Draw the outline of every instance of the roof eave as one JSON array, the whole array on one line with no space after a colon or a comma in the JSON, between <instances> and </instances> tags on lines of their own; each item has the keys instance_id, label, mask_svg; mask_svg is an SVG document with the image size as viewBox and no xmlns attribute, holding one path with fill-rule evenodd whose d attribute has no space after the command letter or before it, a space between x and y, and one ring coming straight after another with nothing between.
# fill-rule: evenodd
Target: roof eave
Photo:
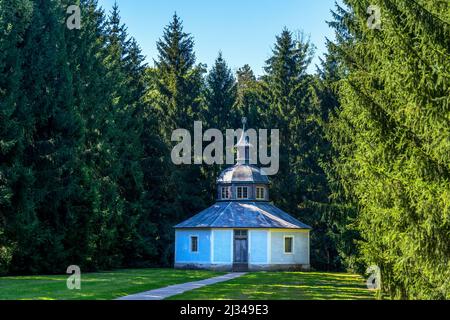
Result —
<instances>
[{"instance_id":1,"label":"roof eave","mask_svg":"<svg viewBox=\"0 0 450 320\"><path fill-rule=\"evenodd\" d=\"M293 227L262 227L248 226L250 227L242 226L191 226L180 226L176 225L171 228L178 229L267 229L294 230L313 230L313 228L309 226L305 227L291 228Z\"/></svg>"}]
</instances>

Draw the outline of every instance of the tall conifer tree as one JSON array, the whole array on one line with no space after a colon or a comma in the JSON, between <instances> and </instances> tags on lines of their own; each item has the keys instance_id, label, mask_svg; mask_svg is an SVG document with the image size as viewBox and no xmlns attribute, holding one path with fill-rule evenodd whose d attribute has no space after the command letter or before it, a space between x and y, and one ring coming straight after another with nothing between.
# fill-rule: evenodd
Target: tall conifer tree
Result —
<instances>
[{"instance_id":1,"label":"tall conifer tree","mask_svg":"<svg viewBox=\"0 0 450 320\"><path fill-rule=\"evenodd\" d=\"M339 153L336 169L347 195L358 205L358 228L364 240L360 246L362 259L368 265L378 265L381 269L383 291L394 298L449 298L450 247L448 239L449 231L449 159L450 149L448 117L450 93L449 80L450 60L449 43L450 35L449 20L450 8L447 4L437 1L403 1L381 0L370 3L378 6L381 13L381 29L369 28L367 10L369 2L360 0L344 1L348 9L340 8L336 16L337 44L333 49L339 53L340 60L345 67L346 76L339 87L341 107L337 118L332 121L333 135L333 146Z\"/></svg>"},{"instance_id":2,"label":"tall conifer tree","mask_svg":"<svg viewBox=\"0 0 450 320\"><path fill-rule=\"evenodd\" d=\"M205 118L210 127L219 129L224 132L224 130L237 127L235 126L239 124L239 115L236 114L236 110L233 108L236 102L236 81L231 71L223 58L222 53L219 53L214 65L210 71L206 78L206 105Z\"/></svg>"},{"instance_id":3,"label":"tall conifer tree","mask_svg":"<svg viewBox=\"0 0 450 320\"><path fill-rule=\"evenodd\" d=\"M77 146L82 135L81 118L73 109L72 75L68 66L64 30L65 26L62 22L62 9L59 2L34 1L32 20L24 38L22 72L27 75L21 83L20 92L25 97L24 112L29 112L32 121L25 131L25 144L23 162L33 176L33 181L28 186L34 210L23 217L17 251L14 257L18 271L26 270L48 272L63 267L66 263L67 254L62 240L67 228L66 221L73 211L73 198L79 191L79 177L72 174L76 169L78 162Z\"/></svg>"},{"instance_id":4,"label":"tall conifer tree","mask_svg":"<svg viewBox=\"0 0 450 320\"><path fill-rule=\"evenodd\" d=\"M259 93L260 99L263 103L261 110L266 128L280 129L280 169L278 174L272 178L271 194L273 199L285 210L293 214L313 227L317 231L312 234L311 242L312 264L317 267L330 269L336 267L337 252L327 234L329 227L321 221L324 217L324 204L328 203L329 191L326 176L320 164L327 152L320 123L322 117L313 96L314 78L306 72L312 57L312 49L310 43L302 38L296 39L293 33L286 29L277 37L272 56L266 63L266 73L262 78Z\"/></svg>"},{"instance_id":5,"label":"tall conifer tree","mask_svg":"<svg viewBox=\"0 0 450 320\"><path fill-rule=\"evenodd\" d=\"M0 1L0 29L4 31L0 33L0 172L0 274L8 272L14 263L13 259L18 249L17 244L21 236L20 231L21 217L33 216L33 208L32 201L29 196L29 189L32 179L31 173L24 165L23 161L26 135L24 131L31 122L29 114L25 108L23 96L20 91L20 84L24 76L21 66L23 62L23 53L21 49L24 44L24 35L29 26L32 13L32 5L31 1L14 0Z\"/></svg>"},{"instance_id":6,"label":"tall conifer tree","mask_svg":"<svg viewBox=\"0 0 450 320\"><path fill-rule=\"evenodd\" d=\"M237 90L236 107L239 111L241 115L247 117L249 125L254 128L258 128L263 122L261 115L264 113L261 109L263 106L259 98L260 83L258 82L254 73L250 66L247 64L237 70Z\"/></svg>"},{"instance_id":7,"label":"tall conifer tree","mask_svg":"<svg viewBox=\"0 0 450 320\"><path fill-rule=\"evenodd\" d=\"M193 122L202 120L201 111L201 93L203 89L203 74L206 68L202 65L196 65L196 58L194 52L194 42L192 36L184 32L180 18L175 14L171 22L164 30L163 36L157 43L159 56L156 62L156 84L157 96L155 106L163 116L160 119L161 134L166 144L165 162L171 163L171 147L175 144L170 140L173 130L181 128L189 130L193 134ZM163 174L168 175L167 182L168 197L166 203L170 204L160 210L159 224L158 228L159 236L158 244L163 264L169 264L173 253L173 247L166 244L173 243L173 237L172 226L204 208L210 192L207 188L208 184L202 177L201 165L191 165L177 166L171 164Z\"/></svg>"}]
</instances>

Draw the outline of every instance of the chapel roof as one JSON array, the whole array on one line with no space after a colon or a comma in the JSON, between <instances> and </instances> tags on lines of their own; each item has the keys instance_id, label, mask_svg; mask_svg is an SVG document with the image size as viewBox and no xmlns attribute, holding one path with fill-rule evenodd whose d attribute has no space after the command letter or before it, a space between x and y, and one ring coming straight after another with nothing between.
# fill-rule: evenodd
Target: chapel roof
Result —
<instances>
[{"instance_id":1,"label":"chapel roof","mask_svg":"<svg viewBox=\"0 0 450 320\"><path fill-rule=\"evenodd\" d=\"M275 206L266 200L262 201L257 201L241 199L236 200L218 201L217 203L187 220L175 226L176 229L203 228L267 228L290 229L311 229L311 227L303 223ZM245 132L246 119L244 117L243 122L244 127L242 133L241 139L237 145L238 163L231 167L224 170L219 176L217 180L217 185L239 184L248 185L269 184L268 176L264 174L264 170L250 164L249 154L249 149L254 147L249 142Z\"/></svg>"},{"instance_id":2,"label":"chapel roof","mask_svg":"<svg viewBox=\"0 0 450 320\"><path fill-rule=\"evenodd\" d=\"M285 212L268 202L257 202L247 201L235 202L232 201L228 202L219 202L189 219L175 226L176 229L189 228L267 228L290 229L311 229L311 227L301 222Z\"/></svg>"}]
</instances>

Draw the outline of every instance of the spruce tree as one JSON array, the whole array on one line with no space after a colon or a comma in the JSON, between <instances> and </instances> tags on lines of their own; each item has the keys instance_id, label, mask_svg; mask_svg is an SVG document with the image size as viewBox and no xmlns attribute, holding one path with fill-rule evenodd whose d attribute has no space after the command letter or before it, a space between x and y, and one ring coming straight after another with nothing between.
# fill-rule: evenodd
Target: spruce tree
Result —
<instances>
[{"instance_id":1,"label":"spruce tree","mask_svg":"<svg viewBox=\"0 0 450 320\"><path fill-rule=\"evenodd\" d=\"M301 201L300 183L296 179L296 173L293 169L299 159L300 145L308 142L300 140L298 128L305 130L307 110L309 102L308 88L310 81L306 73L306 66L309 62L308 51L308 43L301 43L294 40L293 35L289 30L284 29L281 35L277 36L272 56L266 63L265 74L262 79L262 87L260 91L265 105L263 109L266 128L280 129L280 174L274 177L273 181L272 194L281 206L289 208L290 201Z\"/></svg>"},{"instance_id":2,"label":"spruce tree","mask_svg":"<svg viewBox=\"0 0 450 320\"><path fill-rule=\"evenodd\" d=\"M237 78L237 89L236 108L239 110L241 117L247 117L249 125L254 128L259 127L263 121L261 115L263 113L261 109L262 104L259 98L259 94L260 84L257 80L253 71L250 66L247 64L242 67L238 69L236 74Z\"/></svg>"},{"instance_id":3,"label":"spruce tree","mask_svg":"<svg viewBox=\"0 0 450 320\"><path fill-rule=\"evenodd\" d=\"M212 128L216 128L224 132L224 130L232 128L239 124L239 115L236 114L236 110L233 108L236 101L236 81L231 71L223 58L222 53L219 53L214 65L210 71L206 78L206 94L205 92L206 102L205 119L207 119L207 124Z\"/></svg>"},{"instance_id":4,"label":"spruce tree","mask_svg":"<svg viewBox=\"0 0 450 320\"><path fill-rule=\"evenodd\" d=\"M317 268L330 270L339 267L337 251L331 237L333 227L325 222L330 193L326 175L321 164L325 160L328 153L328 148L321 125L324 115L314 95L314 89L316 81L312 76L307 74L307 68L311 61L312 48L309 42L302 38L296 39L291 31L286 29L277 37L272 56L266 63L266 73L262 78L259 93L259 98L263 103L261 109L265 127L280 130L280 169L278 174L272 178L272 184L271 193L272 197L280 207L312 226L314 230L311 240L312 264Z\"/></svg>"},{"instance_id":5,"label":"spruce tree","mask_svg":"<svg viewBox=\"0 0 450 320\"><path fill-rule=\"evenodd\" d=\"M332 44L328 42L329 51L317 69L317 75L314 82L313 105L314 114L313 118L320 132L321 142L317 144L318 161L323 171L322 177L327 179L329 198L324 202L312 203L322 213L316 220L314 229L320 238L320 246L313 247L315 265L326 270L341 270L345 269L351 272L362 271L361 266L357 259L356 241L360 239L358 232L354 227L356 212L356 204L351 202L349 198L345 196L338 176L335 169L336 159L340 155L331 143L334 133L329 124L339 111L338 86L340 81L344 76L338 59L331 49Z\"/></svg>"},{"instance_id":6,"label":"spruce tree","mask_svg":"<svg viewBox=\"0 0 450 320\"><path fill-rule=\"evenodd\" d=\"M191 35L183 31L182 20L175 14L171 22L164 30L163 37L157 42L158 58L155 62L158 76L158 81L157 83L161 98L159 108L163 110L166 114L164 123L166 128L165 134L169 139L173 130L177 128L189 128L193 125L191 120L197 116L200 110L200 95L202 88L202 77L205 70L203 65L196 65L196 58L194 52L194 41Z\"/></svg>"},{"instance_id":7,"label":"spruce tree","mask_svg":"<svg viewBox=\"0 0 450 320\"><path fill-rule=\"evenodd\" d=\"M448 217L449 181L449 152L450 148L448 118L450 54L449 49L449 7L438 2L422 1L400 1L382 0L372 3L380 8L382 15L381 29L368 28L367 1L353 0L345 2L347 9L340 7L335 23L338 34L336 45L332 48L339 54L339 60L345 68L345 79L340 81L339 96L341 107L336 118L332 120L333 146L339 154L335 167L347 196L358 206L357 227L363 239L359 247L361 256L366 265L376 265L380 267L383 292L393 298L412 299L449 298L449 266L450 248L448 239L449 229Z\"/></svg>"},{"instance_id":8,"label":"spruce tree","mask_svg":"<svg viewBox=\"0 0 450 320\"><path fill-rule=\"evenodd\" d=\"M162 263L166 265L170 263L173 252L173 226L195 213L201 211L206 205L210 191L207 187L208 185L202 177L201 165L193 165L174 166L171 161L171 149L174 145L170 138L174 129L186 129L193 133L194 121L202 121L201 110L201 94L203 90L203 81L204 65L195 65L194 42L192 36L184 32L180 18L175 14L170 24L165 28L162 38L157 42L158 58L155 62L156 72L156 88L155 107L161 116L159 120L160 130L166 149L164 161L170 164L165 172L161 172L161 175L167 175L166 185L167 191L165 197L166 206L158 212L158 247Z\"/></svg>"},{"instance_id":9,"label":"spruce tree","mask_svg":"<svg viewBox=\"0 0 450 320\"><path fill-rule=\"evenodd\" d=\"M202 113L204 125L208 129L214 128L224 132L228 129L232 129L240 126L240 116L238 108L236 108L236 98L237 90L236 81L232 72L220 52L216 60L214 65L209 72L206 78L205 90L205 107ZM213 165L211 166L204 166L204 177L205 181L209 182L210 198L211 203L216 199L216 186L215 182L220 172L226 166L222 165ZM223 160L225 163L225 156Z\"/></svg>"},{"instance_id":10,"label":"spruce tree","mask_svg":"<svg viewBox=\"0 0 450 320\"><path fill-rule=\"evenodd\" d=\"M32 202L28 195L28 188L32 178L30 171L23 164L25 137L24 131L30 122L29 115L25 109L23 96L20 91L20 84L24 76L21 66L23 62L23 53L20 48L25 44L23 37L30 23L32 11L32 5L31 1L9 0L0 2L0 29L4 31L0 33L0 171L0 274L9 272L17 249L15 244L21 236L19 228L20 216L24 217L33 215Z\"/></svg>"},{"instance_id":11,"label":"spruce tree","mask_svg":"<svg viewBox=\"0 0 450 320\"><path fill-rule=\"evenodd\" d=\"M24 97L22 112L28 113L30 121L25 131L23 163L34 179L27 181L28 195L31 199L33 210L18 214L17 235L17 249L13 257L15 271L51 272L57 269L61 270L67 262L67 257L62 239L67 228L66 221L74 209L72 200L79 191L78 176L72 174L76 169L78 162L77 146L82 135L81 119L73 108L72 75L67 64L66 42L64 36L65 25L60 23L62 19L62 9L59 2L35 1L30 25L24 36L22 72L25 76L21 82L20 92Z\"/></svg>"},{"instance_id":12,"label":"spruce tree","mask_svg":"<svg viewBox=\"0 0 450 320\"><path fill-rule=\"evenodd\" d=\"M116 127L114 115L111 108L114 87L108 76L108 70L106 62L108 57L106 19L104 12L97 8L97 0L84 0L80 3L82 15L82 28L78 30L65 29L70 53L70 63L74 76L73 85L75 97L75 106L83 118L84 132L83 139L79 146L81 154L81 162L79 166L79 176L83 178L80 183L84 191L77 199L79 202L77 214L73 216L72 221L74 228L69 229L66 236L68 244L78 243L78 246L70 246L67 250L71 252L74 261L78 261L81 267L89 270L101 268L108 268L121 265L121 258L116 247L118 242L117 227L123 204L119 191L117 180L117 166ZM70 4L66 2L65 7Z\"/></svg>"}]
</instances>

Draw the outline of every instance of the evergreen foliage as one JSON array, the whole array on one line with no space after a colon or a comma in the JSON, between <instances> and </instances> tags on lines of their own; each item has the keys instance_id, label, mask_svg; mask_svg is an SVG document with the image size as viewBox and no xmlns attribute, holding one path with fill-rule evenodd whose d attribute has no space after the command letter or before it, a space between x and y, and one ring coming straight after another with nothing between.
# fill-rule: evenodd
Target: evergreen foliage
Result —
<instances>
[{"instance_id":1,"label":"evergreen foliage","mask_svg":"<svg viewBox=\"0 0 450 320\"><path fill-rule=\"evenodd\" d=\"M206 128L214 128L219 130L224 133L229 129L238 128L242 126L241 121L242 115L239 109L236 105L237 97L237 84L234 76L220 52L213 66L206 77L204 88L204 104L203 111L199 114ZM225 168L225 165L216 165L212 166L203 166L203 178L207 184L210 196L209 202L213 202L216 197L216 180L221 171ZM208 144L205 141L204 148ZM225 164L225 157L223 161Z\"/></svg>"},{"instance_id":2,"label":"evergreen foliage","mask_svg":"<svg viewBox=\"0 0 450 320\"><path fill-rule=\"evenodd\" d=\"M450 110L450 8L448 1L406 0L344 0L344 6L337 6L329 25L336 30L336 42L327 41L328 51L314 76L306 72L314 52L311 43L301 35L285 29L278 35L263 75L258 79L247 64L234 75L220 52L211 69L196 61L193 37L184 31L181 19L175 14L157 43L158 57L149 67L136 40L128 35L116 4L108 15L98 7L97 0L78 0L82 13L82 29L69 30L66 26L68 0L0 0L0 274L64 273L68 265L77 264L85 271L138 266L171 266L173 259L173 226L210 205L215 199L215 179L223 166L190 165L176 166L171 162L172 132L182 127L192 132L194 121L203 121L204 129L215 128L222 130L240 127L240 119L245 115L251 128L281 129L280 172L272 178L271 198L283 209L312 226L311 255L313 268L327 270L349 269L363 273L367 266L378 265L381 269L383 295L403 299L450 299L450 204ZM378 5L382 15L381 29L370 29L367 24L369 5Z\"/></svg>"},{"instance_id":3,"label":"evergreen foliage","mask_svg":"<svg viewBox=\"0 0 450 320\"><path fill-rule=\"evenodd\" d=\"M205 66L201 64L197 65L194 50L194 41L192 36L184 32L181 19L175 14L171 22L164 30L162 38L157 42L158 58L155 62L155 95L153 103L161 116L158 120L159 132L165 144L166 151L163 155L166 165L160 174L165 175L165 186L166 190L164 207L160 209L158 221L158 245L161 262L165 265L170 265L173 257L173 247L174 237L173 226L191 215L204 209L210 199L209 195L212 191L208 189L209 184L204 178L202 167L196 164L176 166L171 161L171 148L173 144L171 140L172 132L177 129L186 129L193 133L194 121L202 121L202 94L204 86L204 80Z\"/></svg>"},{"instance_id":4,"label":"evergreen foliage","mask_svg":"<svg viewBox=\"0 0 450 320\"><path fill-rule=\"evenodd\" d=\"M354 0L345 2L346 8L338 8L334 25L338 34L337 43L332 46L345 73L339 84L339 98L340 106L330 124L330 139L339 156L334 167L346 198L357 207L356 227L363 239L358 245L360 259L367 265L378 265L381 269L383 291L393 298L412 299L449 298L450 247L449 236L449 181L450 127L448 121L450 92L449 5L438 1L402 1L382 0L371 3L378 5L382 13L382 28L373 30L366 26L368 1Z\"/></svg>"}]
</instances>

